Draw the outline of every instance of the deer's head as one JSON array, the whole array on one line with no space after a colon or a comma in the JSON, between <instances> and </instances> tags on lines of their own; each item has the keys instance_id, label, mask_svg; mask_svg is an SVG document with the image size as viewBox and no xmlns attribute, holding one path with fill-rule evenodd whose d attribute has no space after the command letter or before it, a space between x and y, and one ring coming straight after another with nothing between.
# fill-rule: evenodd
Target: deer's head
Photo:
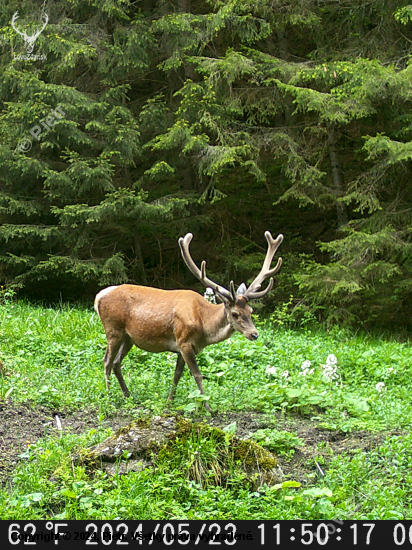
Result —
<instances>
[{"instance_id":1,"label":"deer's head","mask_svg":"<svg viewBox=\"0 0 412 550\"><path fill-rule=\"evenodd\" d=\"M43 21L43 25L41 29L36 31L32 35L28 35L25 31L20 31L16 25L16 21L18 17L18 12L15 12L12 19L11 24L14 30L23 37L25 43L27 48L27 53L31 54L34 48L35 42L38 37L44 29L48 22L48 15L43 13L42 17Z\"/></svg>"},{"instance_id":2,"label":"deer's head","mask_svg":"<svg viewBox=\"0 0 412 550\"><path fill-rule=\"evenodd\" d=\"M189 246L193 236L190 232L183 238L179 238L179 244L184 261L191 272L207 287L212 288L214 292L221 300L224 304L228 321L234 330L241 332L244 336L250 340L257 340L258 334L251 317L253 310L247 303L252 300L261 298L268 294L272 288L274 281L272 276L276 274L280 269L282 264L282 258L279 258L275 267L270 270L270 267L273 257L283 240L283 235L281 234L274 240L269 230L264 233L268 243L267 254L260 273L247 288L243 282L236 291L233 281L230 282L229 290L217 284L206 276L206 262L202 261L200 270L191 257L189 250ZM264 280L269 276L271 277L268 286L263 290L259 290Z\"/></svg>"}]
</instances>

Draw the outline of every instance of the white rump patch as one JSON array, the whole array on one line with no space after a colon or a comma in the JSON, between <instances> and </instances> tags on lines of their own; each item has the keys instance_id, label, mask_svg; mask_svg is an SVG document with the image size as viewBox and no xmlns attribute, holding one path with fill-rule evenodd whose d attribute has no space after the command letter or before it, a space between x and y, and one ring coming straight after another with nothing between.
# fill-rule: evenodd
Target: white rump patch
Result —
<instances>
[{"instance_id":1,"label":"white rump patch","mask_svg":"<svg viewBox=\"0 0 412 550\"><path fill-rule=\"evenodd\" d=\"M94 303L94 308L97 314L98 313L99 314L98 308L99 306L100 300L106 295L116 288L118 288L118 286L111 286L102 290L96 295Z\"/></svg>"}]
</instances>

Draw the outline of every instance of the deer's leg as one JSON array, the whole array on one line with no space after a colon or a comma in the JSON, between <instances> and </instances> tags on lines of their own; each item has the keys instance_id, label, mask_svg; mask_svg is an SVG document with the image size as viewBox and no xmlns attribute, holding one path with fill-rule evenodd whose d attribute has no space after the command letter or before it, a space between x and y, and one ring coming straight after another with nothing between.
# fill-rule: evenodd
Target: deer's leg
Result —
<instances>
[{"instance_id":1,"label":"deer's leg","mask_svg":"<svg viewBox=\"0 0 412 550\"><path fill-rule=\"evenodd\" d=\"M125 334L125 336L121 344L113 363L113 371L119 383L123 393L124 397L129 397L130 393L122 375L121 368L121 364L124 358L133 346L133 343L129 335Z\"/></svg>"},{"instance_id":2,"label":"deer's leg","mask_svg":"<svg viewBox=\"0 0 412 550\"><path fill-rule=\"evenodd\" d=\"M172 384L172 387L167 401L169 402L173 400L176 387L182 375L184 369L185 363L185 362L181 354L179 353L177 357L177 359L175 371Z\"/></svg>"},{"instance_id":3,"label":"deer's leg","mask_svg":"<svg viewBox=\"0 0 412 550\"><path fill-rule=\"evenodd\" d=\"M180 348L181 354L185 362L188 366L197 384L199 390L202 395L204 394L203 386L202 381L203 378L197 363L195 354L193 349L191 345L185 345ZM204 405L207 410L211 413L213 413L207 401L204 401Z\"/></svg>"},{"instance_id":4,"label":"deer's leg","mask_svg":"<svg viewBox=\"0 0 412 550\"><path fill-rule=\"evenodd\" d=\"M109 390L110 384L110 376L113 368L113 364L116 357L124 339L125 333L122 331L115 330L117 331L112 331L107 335L107 339L108 343L106 352L103 361L105 369L106 388Z\"/></svg>"},{"instance_id":5,"label":"deer's leg","mask_svg":"<svg viewBox=\"0 0 412 550\"><path fill-rule=\"evenodd\" d=\"M109 345L106 350L106 352L103 361L105 369L105 371L106 389L109 390L110 384L110 380L109 382L112 367L109 361Z\"/></svg>"}]
</instances>

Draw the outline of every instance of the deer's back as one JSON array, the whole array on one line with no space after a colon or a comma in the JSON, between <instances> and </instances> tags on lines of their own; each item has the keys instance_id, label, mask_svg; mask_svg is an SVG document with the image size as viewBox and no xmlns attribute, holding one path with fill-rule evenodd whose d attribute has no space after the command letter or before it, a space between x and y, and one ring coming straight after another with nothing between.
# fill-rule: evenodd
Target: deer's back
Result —
<instances>
[{"instance_id":1,"label":"deer's back","mask_svg":"<svg viewBox=\"0 0 412 550\"><path fill-rule=\"evenodd\" d=\"M112 331L125 331L132 339L136 346L147 351L178 351L177 341L182 337L182 331L194 331L199 330L199 317L198 312L203 297L193 291L187 290L165 290L149 287L126 284L102 290L95 298L95 307L101 319L108 337Z\"/></svg>"}]
</instances>

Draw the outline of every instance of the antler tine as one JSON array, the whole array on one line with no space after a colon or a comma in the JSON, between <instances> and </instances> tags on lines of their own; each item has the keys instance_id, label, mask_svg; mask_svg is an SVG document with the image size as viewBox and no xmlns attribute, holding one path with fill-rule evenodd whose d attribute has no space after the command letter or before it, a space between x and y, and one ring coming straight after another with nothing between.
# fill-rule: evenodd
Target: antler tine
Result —
<instances>
[{"instance_id":1,"label":"antler tine","mask_svg":"<svg viewBox=\"0 0 412 550\"><path fill-rule=\"evenodd\" d=\"M230 282L229 289L230 287L230 292L233 298L233 301L236 301L237 299L237 295L235 289L234 283L232 279Z\"/></svg>"},{"instance_id":2,"label":"antler tine","mask_svg":"<svg viewBox=\"0 0 412 550\"><path fill-rule=\"evenodd\" d=\"M43 14L42 17L43 18L45 18L44 22L43 27L36 32L35 35L33 35L32 39L37 39L37 38L42 32L46 26L48 22L48 18L49 19L47 14Z\"/></svg>"},{"instance_id":3,"label":"antler tine","mask_svg":"<svg viewBox=\"0 0 412 550\"><path fill-rule=\"evenodd\" d=\"M191 257L189 250L189 245L193 237L193 233L187 233L185 237L180 237L178 242L180 247L183 259L189 269L195 277L207 287L211 287L222 299L232 301L236 299L228 290L214 282L206 276L206 262L202 261L200 270Z\"/></svg>"},{"instance_id":4,"label":"antler tine","mask_svg":"<svg viewBox=\"0 0 412 550\"><path fill-rule=\"evenodd\" d=\"M261 271L248 288L245 295L249 300L263 297L273 288L273 279L271 279L266 289L262 291L257 292L262 283L267 277L275 275L280 270L282 263L282 258L279 258L275 267L270 270L270 267L273 257L283 240L283 235L279 234L275 240L269 231L265 231L265 236L268 243L268 248L264 262Z\"/></svg>"},{"instance_id":5,"label":"antler tine","mask_svg":"<svg viewBox=\"0 0 412 550\"><path fill-rule=\"evenodd\" d=\"M263 290L262 291L248 292L245 295L248 300L253 300L262 298L272 290L274 282L274 278L271 278L267 287Z\"/></svg>"},{"instance_id":6,"label":"antler tine","mask_svg":"<svg viewBox=\"0 0 412 550\"><path fill-rule=\"evenodd\" d=\"M24 37L26 34L25 32L21 32L15 25L15 23L18 18L18 12L19 11L15 12L12 18L11 24L14 30L19 34Z\"/></svg>"},{"instance_id":7,"label":"antler tine","mask_svg":"<svg viewBox=\"0 0 412 550\"><path fill-rule=\"evenodd\" d=\"M48 14L43 14L42 17L43 18L45 19L44 22L42 29L38 31L37 37L42 31L43 31L47 24L49 19Z\"/></svg>"}]
</instances>

